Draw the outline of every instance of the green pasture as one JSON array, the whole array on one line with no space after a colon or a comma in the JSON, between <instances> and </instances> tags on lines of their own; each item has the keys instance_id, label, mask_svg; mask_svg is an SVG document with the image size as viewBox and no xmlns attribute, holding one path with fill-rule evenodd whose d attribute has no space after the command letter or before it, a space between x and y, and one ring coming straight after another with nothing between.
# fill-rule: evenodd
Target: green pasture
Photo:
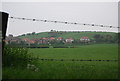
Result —
<instances>
[{"instance_id":1,"label":"green pasture","mask_svg":"<svg viewBox=\"0 0 120 81\"><path fill-rule=\"evenodd\" d=\"M91 59L110 60L117 60L118 58L118 49L117 45L113 44L97 44L95 45L91 45L79 46L79 48L37 48L31 49L30 47L29 52L30 53L34 54L32 55L40 58L56 59L84 59L86 60Z\"/></svg>"},{"instance_id":2,"label":"green pasture","mask_svg":"<svg viewBox=\"0 0 120 81\"><path fill-rule=\"evenodd\" d=\"M17 68L11 67L7 67L3 68L3 78L16 79L118 79L118 62L94 61L47 61L37 60L35 66L40 69L37 71L36 72L26 68L18 67ZM95 45L91 45L81 46L78 48L28 48L28 52L33 55L33 57L43 58L54 59L83 59L90 60L88 59L94 60L92 59L99 60L118 60L118 48L117 44L97 44Z\"/></svg>"}]
</instances>

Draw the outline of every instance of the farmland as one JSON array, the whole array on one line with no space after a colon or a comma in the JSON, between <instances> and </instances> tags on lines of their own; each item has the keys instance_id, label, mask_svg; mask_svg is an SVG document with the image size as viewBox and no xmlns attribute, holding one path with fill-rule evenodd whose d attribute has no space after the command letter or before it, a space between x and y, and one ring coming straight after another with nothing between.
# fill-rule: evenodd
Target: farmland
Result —
<instances>
[{"instance_id":1,"label":"farmland","mask_svg":"<svg viewBox=\"0 0 120 81\"><path fill-rule=\"evenodd\" d=\"M29 52L33 53L35 57L36 56L42 58L48 58L53 59L51 58L62 59L103 59L101 60L107 59L116 60L118 58L117 53L118 51L116 50L118 50L116 45L112 44L108 45L110 44L97 44L95 45L91 45L81 46L78 48L53 48L39 49L40 48L29 49Z\"/></svg>"},{"instance_id":2,"label":"farmland","mask_svg":"<svg viewBox=\"0 0 120 81\"><path fill-rule=\"evenodd\" d=\"M42 61L43 60L37 60L36 64L35 64L39 69L37 72L30 70L29 69L20 67L16 68L9 67L3 68L3 78L9 78L14 79L18 78L25 79L118 79L118 62L97 61L50 61L46 60ZM81 46L78 48L28 48L28 52L31 53L33 57L41 58L54 59L84 59L89 60L87 59L98 60L118 60L118 45L116 44L96 44L94 45L89 45Z\"/></svg>"}]
</instances>

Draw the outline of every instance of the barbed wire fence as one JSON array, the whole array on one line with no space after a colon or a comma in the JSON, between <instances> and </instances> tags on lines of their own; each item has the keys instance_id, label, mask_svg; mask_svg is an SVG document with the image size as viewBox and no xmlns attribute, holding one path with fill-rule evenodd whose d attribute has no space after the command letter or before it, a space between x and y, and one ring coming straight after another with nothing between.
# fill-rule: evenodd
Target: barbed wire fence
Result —
<instances>
[{"instance_id":1,"label":"barbed wire fence","mask_svg":"<svg viewBox=\"0 0 120 81\"><path fill-rule=\"evenodd\" d=\"M110 26L106 25L102 25L101 23L101 25L97 24L92 24L82 23L74 22L60 21L48 20L44 20L32 18L28 18L20 17L14 17L12 16L8 18L13 19L15 19L29 21L33 21L46 22L59 23L67 24L80 25L89 26L93 26L94 27L95 26L100 27L113 28L120 28L120 27L115 26L111 26L110 24Z\"/></svg>"},{"instance_id":2,"label":"barbed wire fence","mask_svg":"<svg viewBox=\"0 0 120 81\"><path fill-rule=\"evenodd\" d=\"M111 26L99 24L90 24L84 23L72 22L62 21L48 20L44 20L32 18L16 17L11 16L11 17L8 18L12 19L23 20L28 21L32 21L45 22L58 23L68 24L77 25L90 26L94 27L95 26L105 28L115 28L119 29L120 27L114 26L113 26L109 25ZM91 61L104 62L120 62L120 60L104 60L98 59L100 60L95 59L97 60L93 59L95 60L89 59L90 60L84 59L55 59L41 58L32 58L34 59L29 59L29 61L35 60L48 61L82 61L80 62L85 61L89 61L93 62ZM26 60L25 58L24 60ZM19 58L19 60L20 60L20 59Z\"/></svg>"},{"instance_id":3,"label":"barbed wire fence","mask_svg":"<svg viewBox=\"0 0 120 81\"><path fill-rule=\"evenodd\" d=\"M29 59L29 61L35 60L48 61L82 61L80 62L85 61L89 61L93 62L91 61L104 62L119 62L120 60L102 60L98 59L100 60L94 59L95 60L89 59L90 60L84 59L53 59L41 58L32 58L34 59Z\"/></svg>"}]
</instances>

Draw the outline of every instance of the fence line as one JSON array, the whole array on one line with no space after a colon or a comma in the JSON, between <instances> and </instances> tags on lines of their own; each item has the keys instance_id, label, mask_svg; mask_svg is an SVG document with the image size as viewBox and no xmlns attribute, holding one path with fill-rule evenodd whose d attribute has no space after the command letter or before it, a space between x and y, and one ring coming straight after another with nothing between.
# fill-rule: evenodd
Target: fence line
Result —
<instances>
[{"instance_id":1,"label":"fence line","mask_svg":"<svg viewBox=\"0 0 120 81\"><path fill-rule=\"evenodd\" d=\"M29 18L18 17L14 17L10 16L12 17L8 17L12 19L24 20L28 21L26 20L30 21L34 21L47 22L60 23L69 24L78 25L91 26L105 27L110 28L120 28L120 27L112 26L104 25L100 24L102 25L94 24L81 23L73 22L61 21L47 20L43 20L39 19Z\"/></svg>"}]
</instances>

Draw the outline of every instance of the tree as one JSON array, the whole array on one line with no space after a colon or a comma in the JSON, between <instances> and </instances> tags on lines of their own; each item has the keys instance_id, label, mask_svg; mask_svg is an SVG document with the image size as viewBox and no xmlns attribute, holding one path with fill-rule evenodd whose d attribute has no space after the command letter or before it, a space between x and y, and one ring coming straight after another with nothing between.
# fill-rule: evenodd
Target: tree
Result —
<instances>
[{"instance_id":1,"label":"tree","mask_svg":"<svg viewBox=\"0 0 120 81\"><path fill-rule=\"evenodd\" d=\"M116 33L115 40L116 42L120 44L120 33Z\"/></svg>"},{"instance_id":2,"label":"tree","mask_svg":"<svg viewBox=\"0 0 120 81\"><path fill-rule=\"evenodd\" d=\"M9 37L13 37L13 35L11 34L9 34Z\"/></svg>"},{"instance_id":3,"label":"tree","mask_svg":"<svg viewBox=\"0 0 120 81\"><path fill-rule=\"evenodd\" d=\"M99 34L96 34L95 33L94 38L96 42L103 42L104 38L105 37Z\"/></svg>"},{"instance_id":4,"label":"tree","mask_svg":"<svg viewBox=\"0 0 120 81\"><path fill-rule=\"evenodd\" d=\"M36 32L32 32L32 35L36 34L34 33Z\"/></svg>"},{"instance_id":5,"label":"tree","mask_svg":"<svg viewBox=\"0 0 120 81\"><path fill-rule=\"evenodd\" d=\"M53 32L55 30L50 30L50 32Z\"/></svg>"},{"instance_id":6,"label":"tree","mask_svg":"<svg viewBox=\"0 0 120 81\"><path fill-rule=\"evenodd\" d=\"M110 35L105 35L105 42L112 42L112 38L114 38Z\"/></svg>"},{"instance_id":7,"label":"tree","mask_svg":"<svg viewBox=\"0 0 120 81\"><path fill-rule=\"evenodd\" d=\"M31 35L31 33L27 33L27 35Z\"/></svg>"},{"instance_id":8,"label":"tree","mask_svg":"<svg viewBox=\"0 0 120 81\"><path fill-rule=\"evenodd\" d=\"M25 34L20 35L23 36L25 36Z\"/></svg>"}]
</instances>

